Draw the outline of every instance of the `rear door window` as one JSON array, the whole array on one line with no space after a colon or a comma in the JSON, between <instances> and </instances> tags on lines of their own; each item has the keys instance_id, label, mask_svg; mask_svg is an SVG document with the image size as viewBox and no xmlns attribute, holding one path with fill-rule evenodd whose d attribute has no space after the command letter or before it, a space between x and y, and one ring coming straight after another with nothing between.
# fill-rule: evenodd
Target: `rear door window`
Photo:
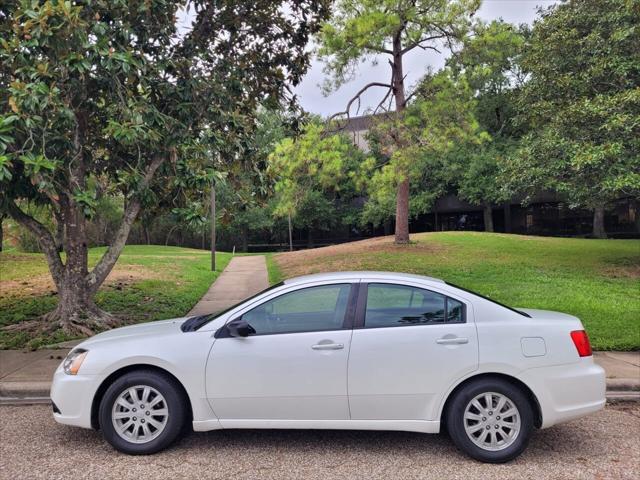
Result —
<instances>
[{"instance_id":1,"label":"rear door window","mask_svg":"<svg viewBox=\"0 0 640 480\"><path fill-rule=\"evenodd\" d=\"M403 285L369 283L367 291L367 298L364 327L369 328L394 327L417 325L427 325L464 322L464 304L446 296L429 290Z\"/></svg>"}]
</instances>

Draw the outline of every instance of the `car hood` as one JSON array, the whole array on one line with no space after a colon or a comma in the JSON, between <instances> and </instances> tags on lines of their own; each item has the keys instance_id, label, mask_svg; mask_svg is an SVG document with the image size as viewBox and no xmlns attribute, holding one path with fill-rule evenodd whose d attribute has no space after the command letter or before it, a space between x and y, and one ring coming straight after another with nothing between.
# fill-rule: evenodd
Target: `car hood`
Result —
<instances>
[{"instance_id":1,"label":"car hood","mask_svg":"<svg viewBox=\"0 0 640 480\"><path fill-rule=\"evenodd\" d=\"M181 333L180 326L189 317L182 317L168 320L148 322L119 328L106 331L89 338L80 344L79 347L86 348L92 345L109 341L119 341L135 337L143 337L147 338L155 336L163 336Z\"/></svg>"}]
</instances>

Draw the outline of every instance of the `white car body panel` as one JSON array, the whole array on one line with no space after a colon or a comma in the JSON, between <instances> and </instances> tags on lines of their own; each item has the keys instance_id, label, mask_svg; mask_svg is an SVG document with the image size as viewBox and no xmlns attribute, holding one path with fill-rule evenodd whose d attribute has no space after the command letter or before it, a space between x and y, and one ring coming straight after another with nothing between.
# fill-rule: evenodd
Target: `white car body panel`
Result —
<instances>
[{"instance_id":1,"label":"white car body panel","mask_svg":"<svg viewBox=\"0 0 640 480\"><path fill-rule=\"evenodd\" d=\"M283 285L255 297L216 318L194 332L182 332L179 327L187 318L155 322L116 329L92 337L78 346L89 351L77 375L66 375L60 365L54 375L51 398L60 411L53 416L60 423L91 428L94 399L111 375L124 369L144 365L162 369L174 376L187 392L193 415L193 429L199 431L227 428L293 428L401 430L434 433L440 430L440 419L446 400L456 387L469 378L485 374L501 374L517 379L528 387L540 408L542 429L602 409L605 403L605 377L603 369L593 362L593 357L580 358L568 332L584 328L578 318L559 313L527 309L530 318L436 279L414 275L379 272L347 272L314 275L288 280ZM338 330L216 339L214 333L226 323L267 300L300 288L331 283L366 283L387 282L414 286L438 292L463 302L467 307L466 323ZM310 348L324 340L344 344L344 349L317 351ZM445 336L455 336L469 339L466 344L442 345L435 342Z\"/></svg>"},{"instance_id":2,"label":"white car body panel","mask_svg":"<svg viewBox=\"0 0 640 480\"><path fill-rule=\"evenodd\" d=\"M294 420L349 420L349 402L347 396L347 364L351 331L341 330L326 332L312 332L271 335L250 336L245 338L220 338L215 341L206 370L207 394L216 415L224 425L225 420L233 419ZM321 351L312 350L311 346L323 343L344 344L344 349Z\"/></svg>"},{"instance_id":3,"label":"white car body panel","mask_svg":"<svg viewBox=\"0 0 640 480\"><path fill-rule=\"evenodd\" d=\"M466 304L467 323L423 326L419 325L394 328L362 328L353 330L349 366L349 398L352 420L433 420L438 418L437 412L442 391L448 388L452 379L461 378L478 369L478 344L472 304L461 295L453 295L437 283L429 284L429 290L448 295ZM410 280L401 281L383 280L373 277L363 277L361 282L384 283L424 288L424 284ZM435 342L446 337L464 338L468 343L446 345Z\"/></svg>"}]
</instances>

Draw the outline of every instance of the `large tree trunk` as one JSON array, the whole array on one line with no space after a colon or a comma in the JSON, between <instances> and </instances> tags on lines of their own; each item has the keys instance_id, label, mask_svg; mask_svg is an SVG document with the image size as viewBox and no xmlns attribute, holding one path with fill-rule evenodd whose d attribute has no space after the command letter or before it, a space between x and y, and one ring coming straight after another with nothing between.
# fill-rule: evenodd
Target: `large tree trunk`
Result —
<instances>
[{"instance_id":1,"label":"large tree trunk","mask_svg":"<svg viewBox=\"0 0 640 480\"><path fill-rule=\"evenodd\" d=\"M59 328L69 335L78 336L88 336L98 331L113 327L118 325L118 320L98 307L93 300L94 292L88 286L85 278L68 271L58 283L58 304L55 309L44 316L47 323L47 330L54 331Z\"/></svg>"},{"instance_id":2,"label":"large tree trunk","mask_svg":"<svg viewBox=\"0 0 640 480\"><path fill-rule=\"evenodd\" d=\"M62 219L60 213L54 212L55 221L56 225L55 239L57 251L61 253L64 249L64 229L65 231L64 223Z\"/></svg>"},{"instance_id":3,"label":"large tree trunk","mask_svg":"<svg viewBox=\"0 0 640 480\"><path fill-rule=\"evenodd\" d=\"M493 232L494 230L492 214L492 209L491 205L487 204L483 205L484 227L486 232Z\"/></svg>"},{"instance_id":4,"label":"large tree trunk","mask_svg":"<svg viewBox=\"0 0 640 480\"><path fill-rule=\"evenodd\" d=\"M398 186L396 198L396 213L395 236L395 244L405 244L409 242L409 180L405 178Z\"/></svg>"},{"instance_id":5,"label":"large tree trunk","mask_svg":"<svg viewBox=\"0 0 640 480\"><path fill-rule=\"evenodd\" d=\"M596 238L608 238L605 230L604 220L605 212L604 206L599 206L594 209L593 224L593 236Z\"/></svg>"},{"instance_id":6,"label":"large tree trunk","mask_svg":"<svg viewBox=\"0 0 640 480\"><path fill-rule=\"evenodd\" d=\"M123 219L112 243L92 271L88 272L88 249L86 233L86 222L82 208L66 194L61 194L58 198L52 199L53 204L52 208L57 208L57 216L64 225L64 250L66 254L66 263L62 262L54 236L44 225L25 213L14 202L9 202L8 207L9 214L19 223L36 235L47 260L50 272L58 292L59 303L55 309L43 317L44 323L30 322L4 327L8 329L36 329L52 332L60 328L70 335L86 336L103 329L117 325L117 320L96 306L93 299L96 293L114 266L126 242L132 225L140 210L140 201L134 196L126 206ZM140 184L141 189L146 188L165 157L157 155L151 162L146 171ZM82 189L85 180L81 160L78 169L72 172L71 185Z\"/></svg>"},{"instance_id":7,"label":"large tree trunk","mask_svg":"<svg viewBox=\"0 0 640 480\"><path fill-rule=\"evenodd\" d=\"M395 239L395 244L405 244L409 242L409 191L410 183L406 172L401 171L396 173L404 179L397 185L396 200ZM393 41L392 84L392 90L394 98L396 111L398 113L402 112L405 108L406 100L404 86L403 57L401 39L401 30L394 37Z\"/></svg>"}]
</instances>

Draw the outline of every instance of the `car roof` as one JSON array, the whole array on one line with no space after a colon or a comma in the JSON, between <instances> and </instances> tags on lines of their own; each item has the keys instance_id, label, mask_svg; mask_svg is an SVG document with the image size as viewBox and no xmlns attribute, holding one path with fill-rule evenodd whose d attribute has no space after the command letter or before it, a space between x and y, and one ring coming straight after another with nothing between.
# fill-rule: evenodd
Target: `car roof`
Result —
<instances>
[{"instance_id":1,"label":"car roof","mask_svg":"<svg viewBox=\"0 0 640 480\"><path fill-rule=\"evenodd\" d=\"M311 282L322 281L332 281L346 279L361 278L387 280L414 280L427 281L437 283L445 283L443 280L431 277L413 274L396 272L370 271L346 271L344 272L334 272L320 273L301 276L288 279L283 282L286 285L292 285Z\"/></svg>"}]
</instances>

